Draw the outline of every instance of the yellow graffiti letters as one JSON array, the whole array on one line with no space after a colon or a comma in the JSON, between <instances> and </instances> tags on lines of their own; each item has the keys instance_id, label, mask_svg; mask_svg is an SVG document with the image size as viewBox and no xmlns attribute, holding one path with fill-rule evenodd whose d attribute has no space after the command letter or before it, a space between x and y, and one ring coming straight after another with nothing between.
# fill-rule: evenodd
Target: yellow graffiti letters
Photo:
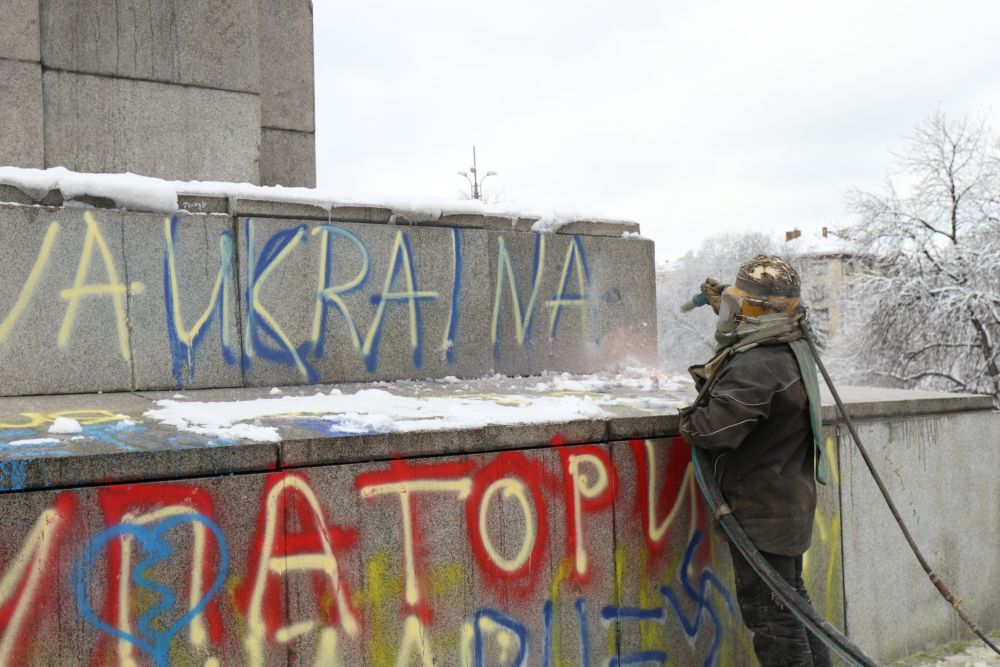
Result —
<instances>
[{"instance_id":1,"label":"yellow graffiti letters","mask_svg":"<svg viewBox=\"0 0 1000 667\"><path fill-rule=\"evenodd\" d=\"M569 456L569 471L572 477L574 512L574 525L569 528L574 531L574 542L575 546L574 561L577 574L584 575L588 569L588 558L583 538L582 499L595 499L606 491L610 485L609 474L604 463L600 458L591 454L575 454ZM585 465L590 467L596 472L596 478L592 481L589 475L581 469Z\"/></svg>"},{"instance_id":2,"label":"yellow graffiti letters","mask_svg":"<svg viewBox=\"0 0 1000 667\"><path fill-rule=\"evenodd\" d=\"M51 222L48 228L33 266L19 293L14 305L0 324L0 342L4 341L30 302L36 287L48 261L58 232L60 228L58 222Z\"/></svg>"},{"instance_id":3,"label":"yellow graffiti letters","mask_svg":"<svg viewBox=\"0 0 1000 667\"><path fill-rule=\"evenodd\" d=\"M549 336L550 340L555 337L561 311L563 307L576 307L580 309L581 317L581 332L586 340L588 325L588 307L586 266L579 240L575 238L568 245L562 268L559 285L555 298L548 300L546 304L550 310L550 317ZM575 295L567 295L565 291L570 274L575 271L577 277L578 291Z\"/></svg>"},{"instance_id":4,"label":"yellow graffiti letters","mask_svg":"<svg viewBox=\"0 0 1000 667\"><path fill-rule=\"evenodd\" d=\"M656 460L656 447L654 441L646 439L643 444L646 451L648 478L646 500L649 520L647 530L647 535L650 541L656 543L662 542L668 529L676 519L682 506L681 500L685 493L688 493L690 507L692 515L697 512L698 504L698 493L694 479L693 467L689 464L686 469L672 506L668 514L661 521L657 521L656 510L656 485L657 471L661 469ZM697 527L696 521L691 520L688 527L688 539L690 539Z\"/></svg>"},{"instance_id":5,"label":"yellow graffiti letters","mask_svg":"<svg viewBox=\"0 0 1000 667\"><path fill-rule=\"evenodd\" d=\"M355 350L361 350L361 343L358 331L346 303L340 295L351 292L359 287L367 276L370 262L367 250L362 242L353 235L341 229L325 225L322 225L312 230L312 235L321 234L317 295L311 332L311 340L315 349L321 342L325 312L325 302L331 302L342 315L351 337L351 341ZM354 278L339 285L328 286L331 269L331 235L345 236L355 247L361 259L361 266Z\"/></svg>"},{"instance_id":6,"label":"yellow graffiti letters","mask_svg":"<svg viewBox=\"0 0 1000 667\"><path fill-rule=\"evenodd\" d=\"M330 542L324 516L315 493L304 479L295 475L285 475L268 493L265 499L266 513L261 556L254 574L253 586L247 612L247 633L245 639L248 665L265 665L264 647L267 637L264 603L265 591L270 573L284 577L293 572L312 572L323 576L329 581L342 630L351 638L357 635L359 627L340 576L339 565ZM276 548L278 532L285 529L279 507L283 494L292 489L303 498L314 525L313 529L320 539L321 551L317 553L287 555L283 550ZM322 626L318 620L308 619L277 629L273 638L280 643L287 643L319 629L317 641L317 664L332 665L336 662L337 636L323 631L327 626Z\"/></svg>"},{"instance_id":7,"label":"yellow graffiti letters","mask_svg":"<svg viewBox=\"0 0 1000 667\"><path fill-rule=\"evenodd\" d=\"M136 421L136 419L125 415L102 409L82 409L80 410L72 410L58 411L49 413L27 412L19 413L26 421L18 422L0 421L0 429L18 429L37 428L52 422L61 417L66 417L74 419L84 426L125 420Z\"/></svg>"},{"instance_id":8,"label":"yellow graffiti letters","mask_svg":"<svg viewBox=\"0 0 1000 667\"><path fill-rule=\"evenodd\" d=\"M87 297L104 296L112 296L120 352L123 360L130 361L129 336L126 315L126 298L128 294L140 294L144 289L142 282L132 282L127 288L119 278L110 249L99 228L92 214L88 211L84 215L87 229L83 247L78 265L73 287L62 290L60 294L63 300L68 303L57 341L59 346L64 348L68 345L76 319L81 300ZM87 280L95 245L99 251L107 277L107 283L88 284Z\"/></svg>"},{"instance_id":9,"label":"yellow graffiti letters","mask_svg":"<svg viewBox=\"0 0 1000 667\"><path fill-rule=\"evenodd\" d=\"M166 244L167 282L166 288L170 292L172 309L167 315L171 318L177 337L189 350L216 309L220 300L222 301L221 316L221 334L223 347L229 348L231 335L230 311L231 287L231 266L233 251L232 238L226 234L220 235L220 267L211 291L210 301L200 316L188 330L185 326L182 311L182 303L176 265L174 232L170 217L164 219L164 232Z\"/></svg>"},{"instance_id":10,"label":"yellow graffiti letters","mask_svg":"<svg viewBox=\"0 0 1000 667\"><path fill-rule=\"evenodd\" d=\"M467 478L451 480L411 480L361 487L360 494L362 498L369 498L380 495L397 493L400 501L403 525L405 581L405 599L408 604L415 605L421 600L417 580L415 561L412 498L413 494L419 492L436 492L455 493L459 500L465 500L471 492L472 482Z\"/></svg>"},{"instance_id":11,"label":"yellow graffiti letters","mask_svg":"<svg viewBox=\"0 0 1000 667\"><path fill-rule=\"evenodd\" d=\"M498 337L499 317L505 277L509 285L511 304L515 327L515 335L518 345L524 347L534 313L535 304L544 269L545 251L545 235L539 235L537 240L536 263L528 305L522 310L512 262L505 240L502 236L498 239L497 276L492 318L491 335L491 344L496 346Z\"/></svg>"},{"instance_id":12,"label":"yellow graffiti letters","mask_svg":"<svg viewBox=\"0 0 1000 667\"><path fill-rule=\"evenodd\" d=\"M536 541L536 536L531 503L526 485L518 479L502 478L489 485L484 492L478 513L479 529L484 549L491 560L499 567L507 572L515 572L527 563ZM488 512L491 499L499 492L505 498L512 498L516 500L521 510L524 522L524 532L521 546L514 557L508 559L496 550L489 535L488 524Z\"/></svg>"},{"instance_id":13,"label":"yellow graffiti letters","mask_svg":"<svg viewBox=\"0 0 1000 667\"><path fill-rule=\"evenodd\" d=\"M66 518L56 508L49 508L40 514L21 549L10 564L0 583L0 606L16 601L13 610L0 635L0 665L11 664L12 652L19 647L19 636L24 628L27 616L36 605L36 598L39 594L43 576L49 570L56 538Z\"/></svg>"},{"instance_id":14,"label":"yellow graffiti letters","mask_svg":"<svg viewBox=\"0 0 1000 667\"><path fill-rule=\"evenodd\" d=\"M124 633L132 633L130 616L134 608L130 601L130 593L132 581L132 556L134 537L126 534L122 536L120 544L121 555L117 594L118 628ZM205 587L205 564L208 560L207 536L208 530L205 524L195 522L191 524L193 538L188 609L193 610L201 600ZM174 516L198 513L192 507L185 505L169 505L154 511L145 513L127 513L121 520L121 524L146 525L154 524ZM208 636L202 613L193 617L189 627L189 637L192 645L203 651L207 649ZM135 659L133 642L120 638L118 642L118 658L120 667L136 667L140 663Z\"/></svg>"},{"instance_id":15,"label":"yellow graffiti letters","mask_svg":"<svg viewBox=\"0 0 1000 667\"><path fill-rule=\"evenodd\" d=\"M434 667L436 662L431 649L430 634L415 615L409 615L404 622L402 639L399 653L395 663L395 667L410 667L415 656L419 658L419 667Z\"/></svg>"},{"instance_id":16,"label":"yellow graffiti letters","mask_svg":"<svg viewBox=\"0 0 1000 667\"><path fill-rule=\"evenodd\" d=\"M390 301L404 301L408 304L410 341L412 350L418 349L421 333L418 327L418 301L422 299L436 299L439 293L430 291L417 291L413 262L407 238L402 231L397 231L388 263L384 285L378 303L374 318L369 328L361 351L366 357L370 356L377 337L382 329L386 306ZM392 292L392 284L396 274L396 267L400 262L406 285L404 292Z\"/></svg>"},{"instance_id":17,"label":"yellow graffiti letters","mask_svg":"<svg viewBox=\"0 0 1000 667\"><path fill-rule=\"evenodd\" d=\"M304 378L309 378L309 372L288 336L273 316L264 306L261 301L261 290L266 280L271 274L301 242L305 234L305 227L299 229L262 271L259 277L253 280L250 298L251 302L248 312L247 331L253 331L253 317L260 317L271 329L290 355L296 367ZM252 220L248 225L248 245L252 248L255 242L255 236ZM246 354L251 358L255 356L252 336L247 339ZM248 271L252 278L255 268L251 261Z\"/></svg>"}]
</instances>

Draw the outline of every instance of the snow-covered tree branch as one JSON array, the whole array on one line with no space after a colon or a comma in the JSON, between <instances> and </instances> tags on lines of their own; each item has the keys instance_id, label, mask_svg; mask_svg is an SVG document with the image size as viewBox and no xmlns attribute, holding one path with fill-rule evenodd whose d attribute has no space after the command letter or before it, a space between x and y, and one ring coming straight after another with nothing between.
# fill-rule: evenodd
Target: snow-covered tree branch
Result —
<instances>
[{"instance_id":1,"label":"snow-covered tree branch","mask_svg":"<svg viewBox=\"0 0 1000 667\"><path fill-rule=\"evenodd\" d=\"M850 306L855 312L862 360L870 374L892 378L903 386L990 394L1000 406L1000 182L1000 141L985 124L967 119L953 120L938 112L915 129L881 192L853 192L849 203L860 222L847 232L865 254L856 259L860 277L855 300Z\"/></svg>"}]
</instances>

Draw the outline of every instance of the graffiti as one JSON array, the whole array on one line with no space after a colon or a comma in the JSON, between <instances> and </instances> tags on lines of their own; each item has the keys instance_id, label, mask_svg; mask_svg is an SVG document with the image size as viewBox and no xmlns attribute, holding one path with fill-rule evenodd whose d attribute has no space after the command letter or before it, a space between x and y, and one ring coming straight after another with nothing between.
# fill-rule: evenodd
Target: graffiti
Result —
<instances>
[{"instance_id":1,"label":"graffiti","mask_svg":"<svg viewBox=\"0 0 1000 667\"><path fill-rule=\"evenodd\" d=\"M422 349L423 327L421 323L420 302L437 300L439 294L433 291L419 291L409 236L405 232L397 231L394 240L383 288L380 294L372 297L372 302L376 307L375 315L362 347L366 368L370 373L376 370L379 349L387 306L395 303L404 304L408 307L410 344L413 354L413 363L415 368L422 367ZM401 269L407 288L401 292L393 292L393 286Z\"/></svg>"},{"instance_id":2,"label":"graffiti","mask_svg":"<svg viewBox=\"0 0 1000 667\"><path fill-rule=\"evenodd\" d=\"M54 221L49 225L33 265L13 305L0 324L0 342L5 341L21 316L29 305L45 268L49 261L56 238L60 229L59 223Z\"/></svg>"},{"instance_id":3,"label":"graffiti","mask_svg":"<svg viewBox=\"0 0 1000 667\"><path fill-rule=\"evenodd\" d=\"M315 493L305 478L295 474L274 474L268 478L251 548L249 577L237 588L236 597L246 618L247 635L244 641L247 665L262 665L266 663L265 651L268 641L286 644L309 634L318 633L317 654L328 664L334 664L338 627L350 638L359 632L356 615L349 602L349 592L342 578L335 550L348 549L355 539L355 532L328 525ZM317 574L316 589L320 597L325 592L333 601L325 615L319 609L316 617L283 624L281 613L282 585L285 578L292 572L311 572ZM294 514L303 529L299 532L288 532L286 522Z\"/></svg>"},{"instance_id":4,"label":"graffiti","mask_svg":"<svg viewBox=\"0 0 1000 667\"><path fill-rule=\"evenodd\" d=\"M74 589L79 612L86 621L96 628L145 651L152 657L158 667L167 665L167 654L174 637L184 628L193 622L220 591L228 566L228 554L224 537L217 525L205 516L195 513L180 513L147 526L140 523L126 522L107 528L92 539L74 570ZM134 539L150 556L139 562L126 582L149 590L160 597L160 601L139 618L134 631L126 631L127 620L121 619L120 625L113 625L98 617L91 606L86 590L86 582L94 561L107 545L116 540L131 543ZM173 610L176 594L170 587L156 582L146 577L147 571L173 555L172 544L163 537L170 529L185 523L201 525L210 530L219 545L220 561L217 574L209 587L199 598L191 600L190 607L177 620L156 623L157 618ZM166 629L157 629L161 625L166 625Z\"/></svg>"},{"instance_id":5,"label":"graffiti","mask_svg":"<svg viewBox=\"0 0 1000 667\"><path fill-rule=\"evenodd\" d=\"M96 297L111 297L119 352L123 360L130 361L131 355L126 310L126 296L143 294L144 284L139 281L133 281L126 285L120 278L110 247L92 213L88 211L83 214L85 235L72 285L59 291L60 298L67 303L56 340L59 348L65 348L69 345L81 306L85 299ZM49 225L33 265L13 305L0 324L0 342L7 340L11 332L30 304L53 253L55 242L61 228L59 222L53 221ZM95 247L106 274L106 283L88 283L90 268L94 258Z\"/></svg>"},{"instance_id":6,"label":"graffiti","mask_svg":"<svg viewBox=\"0 0 1000 667\"><path fill-rule=\"evenodd\" d=\"M475 643L475 667L486 667L486 660L484 646L484 635L488 632L492 634L504 633L508 635L501 649L501 663L513 667L524 667L527 663L529 644L527 629L515 620L500 612L488 609L480 609L475 612L473 624ZM511 659L506 653L510 652L509 644L512 639L515 643L516 655Z\"/></svg>"},{"instance_id":7,"label":"graffiti","mask_svg":"<svg viewBox=\"0 0 1000 667\"><path fill-rule=\"evenodd\" d=\"M164 220L165 251L163 275L166 321L172 359L172 373L179 389L184 387L185 379L189 382L194 379L197 351L203 338L208 331L208 323L214 317L218 323L221 348L225 362L231 365L235 363L235 355L232 346L231 302L233 291L233 238L227 230L219 236L220 254L219 269L206 308L190 329L185 327L182 306L180 283L177 270L177 238L181 219L175 216Z\"/></svg>"},{"instance_id":8,"label":"graffiti","mask_svg":"<svg viewBox=\"0 0 1000 667\"><path fill-rule=\"evenodd\" d=\"M142 282L134 281L126 286L120 279L109 247L91 213L85 211L86 235L72 287L60 291L61 298L67 302L66 310L57 339L59 347L65 348L68 344L77 318L77 312L84 298L105 296L111 297L121 358L128 362L131 356L126 314L126 296L141 294L145 288ZM89 268L93 258L95 244L99 252L107 277L107 282L99 284L87 284Z\"/></svg>"},{"instance_id":9,"label":"graffiti","mask_svg":"<svg viewBox=\"0 0 1000 667\"><path fill-rule=\"evenodd\" d=\"M150 652L150 643L139 640L133 633L131 590L130 582L137 577L138 569L133 570L131 563L136 529L145 537L138 542L151 554L150 544L163 552L164 560L172 555L169 542L160 538L172 525L190 527L192 538L187 608L190 644L200 653L207 653L209 640L216 645L221 641L222 629L221 616L216 599L217 590L212 592L208 583L221 579L227 564L226 543L213 519L215 514L213 501L205 491L193 486L174 484L164 484L153 487L107 487L99 490L98 494L108 532L117 529L121 534L117 542L107 539L106 592L98 627L112 627L116 630L109 634L118 637L116 650L108 650L109 658L98 663L107 665L115 655L120 665L134 665L134 647ZM76 596L89 606L89 601L79 588ZM135 579L139 587L151 587L147 581ZM168 591L163 600L175 598L173 591ZM90 573L86 569L80 572L80 577ZM217 568L212 564L217 560L221 563Z\"/></svg>"},{"instance_id":10,"label":"graffiti","mask_svg":"<svg viewBox=\"0 0 1000 667\"><path fill-rule=\"evenodd\" d=\"M41 600L50 584L55 558L67 525L74 517L76 502L74 496L69 492L59 495L51 506L42 512L24 540L23 545L13 559L6 564L6 570L0 582L0 621L2 628L0 635L0 665L12 664L18 661L29 643L30 628L44 606Z\"/></svg>"},{"instance_id":11,"label":"graffiti","mask_svg":"<svg viewBox=\"0 0 1000 667\"><path fill-rule=\"evenodd\" d=\"M718 664L738 624L730 596L708 548L711 526L699 526L704 513L689 488L690 454L679 441L636 441L614 445L564 445L557 440L551 449L331 467L180 483L116 485L53 494L33 493L21 497L50 499L16 546L0 546L0 664L63 664L66 641L51 638L74 627L74 652L92 665L143 666L301 663L316 664L519 666ZM72 601L71 606L54 606L58 596Z\"/></svg>"},{"instance_id":12,"label":"graffiti","mask_svg":"<svg viewBox=\"0 0 1000 667\"><path fill-rule=\"evenodd\" d=\"M128 365L162 363L178 389L199 383L199 368L242 365L249 372L262 363L289 369L305 382L330 381L331 369L345 364L361 377L386 371L386 350L391 350L391 372L405 375L427 368L432 357L437 370L460 364L463 353L480 360L488 343L466 325L469 293L478 293L483 308L491 348L498 361L508 352L525 352L537 345L594 345L596 327L607 300L593 291L601 276L593 276L582 237L533 235L534 249L515 242L515 234L495 236L496 275L470 280L465 269L468 232L453 228L425 230L345 223L273 225L273 221L242 220L236 228L222 228L210 238L201 222L195 235L186 216L168 216L154 235L144 226L101 220L85 210L79 220L50 220L36 247L22 249L34 257L19 288L0 304L0 343L17 350L30 339L26 319L51 321L56 353L77 355L96 338L114 341L110 347ZM150 275L148 258L129 263L122 255L122 247L157 257L157 271ZM530 282L518 281L519 267L530 262ZM539 336L535 321L548 314Z\"/></svg>"},{"instance_id":13,"label":"graffiti","mask_svg":"<svg viewBox=\"0 0 1000 667\"><path fill-rule=\"evenodd\" d=\"M117 423L123 420L130 419L121 414L102 409L78 409L74 410L64 410L47 413L33 412L24 412L19 415L24 421L14 422L0 421L0 430L9 429L38 429L48 424L54 423L60 417L74 419L83 426L88 426L113 422Z\"/></svg>"},{"instance_id":14,"label":"graffiti","mask_svg":"<svg viewBox=\"0 0 1000 667\"><path fill-rule=\"evenodd\" d=\"M538 235L535 240L535 247L530 295L527 305L522 308L517 281L514 272L514 266L504 237L498 238L498 249L496 285L492 314L491 341L495 356L499 359L501 352L498 333L500 323L501 301L506 277L511 299L511 309L514 320L516 342L522 347L530 340L532 323L535 310L535 305L544 269L546 239L545 235Z\"/></svg>"},{"instance_id":15,"label":"graffiti","mask_svg":"<svg viewBox=\"0 0 1000 667\"><path fill-rule=\"evenodd\" d=\"M334 308L343 319L348 331L353 349L357 352L361 352L361 341L356 324L343 297L360 289L364 286L369 274L370 260L368 250L364 243L349 231L329 225L321 225L312 230L313 235L320 234L320 263L319 280L310 341L317 357L323 357L326 343L327 313L330 308ZM340 237L350 242L359 255L360 267L356 275L340 285L332 285L333 278L334 238Z\"/></svg>"},{"instance_id":16,"label":"graffiti","mask_svg":"<svg viewBox=\"0 0 1000 667\"><path fill-rule=\"evenodd\" d=\"M268 239L258 253L256 246L256 232L252 219L248 218L244 223L246 242L248 281L246 292L247 319L245 329L247 339L244 356L248 364L258 356L280 364L293 365L305 379L314 384L318 379L316 372L304 363L300 349L295 346L271 313L262 303L260 292L265 282L270 275L306 237L306 226L302 225L282 230ZM279 346L274 348L267 345L264 336L269 338Z\"/></svg>"},{"instance_id":17,"label":"graffiti","mask_svg":"<svg viewBox=\"0 0 1000 667\"><path fill-rule=\"evenodd\" d=\"M581 308L581 330L586 338L589 319L586 309L589 305L587 293L590 280L590 276L581 239L575 235L568 246L559 281L559 286L553 299L548 300L546 304L550 309L549 339L554 340L563 308L568 307L576 307ZM567 292L570 277L574 272L577 277L578 287L576 292Z\"/></svg>"},{"instance_id":18,"label":"graffiti","mask_svg":"<svg viewBox=\"0 0 1000 667\"><path fill-rule=\"evenodd\" d=\"M684 558L678 576L684 593L696 606L689 618L679 597L670 586L661 586L661 592L680 623L686 636L693 640L699 635L703 620L707 615L714 627L713 638L703 664L708 667L714 664L722 638L723 627L720 615L708 595L711 588L715 589L722 598L729 612L733 613L735 609L728 590L719 578L709 569L705 568L698 575L697 588L691 583L690 574L693 557L703 536L700 531L696 531L685 551Z\"/></svg>"},{"instance_id":19,"label":"graffiti","mask_svg":"<svg viewBox=\"0 0 1000 667\"><path fill-rule=\"evenodd\" d=\"M322 225L312 231L321 235L319 280L310 339L297 347L262 302L261 289L268 276L299 244L308 241L305 225L280 231L267 240L258 256L253 221L248 218L245 223L249 274L251 278L247 291L248 318L246 325L249 337L246 352L247 360L260 356L276 363L294 366L304 378L311 382L318 382L318 373L307 357L311 348L314 358L322 358L326 346L325 335L328 310L332 308L341 315L347 328L353 349L362 356L366 370L370 373L377 371L382 336L389 306L403 305L407 306L409 336L414 368L422 368L424 331L420 308L422 302L438 300L437 291L419 290L413 252L409 235L400 229L395 235L381 292L372 295L370 301L375 307L374 317L363 339L343 297L363 287L369 275L369 253L363 242L350 232L330 225ZM340 285L332 285L333 241L336 236L348 240L361 257L361 268L352 279ZM457 326L458 306L457 299L461 286L461 256L457 230L453 230L454 284L450 322L445 334L445 349L452 349ZM265 336L277 344L277 349L265 345ZM405 285L402 291L395 291L394 285L401 280ZM448 360L454 364L454 354Z\"/></svg>"},{"instance_id":20,"label":"graffiti","mask_svg":"<svg viewBox=\"0 0 1000 667\"><path fill-rule=\"evenodd\" d=\"M581 580L586 580L589 571L588 564L588 556L584 534L584 515L610 507L617 489L617 482L615 470L606 451L600 447L589 446L584 448L565 449L560 451L564 474L566 511L568 516L567 553L572 555L574 564L574 573Z\"/></svg>"}]
</instances>

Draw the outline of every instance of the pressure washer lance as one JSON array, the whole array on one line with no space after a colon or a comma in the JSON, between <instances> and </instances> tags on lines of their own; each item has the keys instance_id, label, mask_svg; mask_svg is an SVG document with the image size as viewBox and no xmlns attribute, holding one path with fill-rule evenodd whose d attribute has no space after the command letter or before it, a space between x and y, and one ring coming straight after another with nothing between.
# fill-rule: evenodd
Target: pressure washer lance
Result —
<instances>
[{"instance_id":1,"label":"pressure washer lance","mask_svg":"<svg viewBox=\"0 0 1000 667\"><path fill-rule=\"evenodd\" d=\"M706 295L700 292L680 306L680 311L684 313L689 312L698 307L708 305L708 301ZM729 285L720 284L716 286L717 290L720 294Z\"/></svg>"},{"instance_id":2,"label":"pressure washer lance","mask_svg":"<svg viewBox=\"0 0 1000 667\"><path fill-rule=\"evenodd\" d=\"M956 613L978 638L1000 656L1000 648L985 635L961 607L961 600L955 597L947 586L930 567L914 540L873 463L857 432L854 422L847 412L836 388L819 354L808 320L807 311L800 321L803 335L813 355L819 370L836 404L838 411L882 496L914 555L932 583L941 595L951 606ZM681 312L687 312L708 303L704 294L700 293L681 306ZM726 285L719 284L712 288L721 293ZM819 635L814 625L807 624L814 633ZM727 512L732 511L723 505Z\"/></svg>"}]
</instances>

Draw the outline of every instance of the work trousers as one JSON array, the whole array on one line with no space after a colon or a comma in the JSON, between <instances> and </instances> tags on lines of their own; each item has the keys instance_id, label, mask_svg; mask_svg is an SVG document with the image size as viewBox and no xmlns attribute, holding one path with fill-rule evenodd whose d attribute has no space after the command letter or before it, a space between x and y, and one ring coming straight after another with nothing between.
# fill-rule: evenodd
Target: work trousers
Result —
<instances>
[{"instance_id":1,"label":"work trousers","mask_svg":"<svg viewBox=\"0 0 1000 667\"><path fill-rule=\"evenodd\" d=\"M754 651L762 667L832 667L829 650L781 603L735 547L730 545L733 564L737 597L744 624L753 634ZM778 574L808 602L809 598L802 578L802 557L781 556L762 552L763 556Z\"/></svg>"}]
</instances>

